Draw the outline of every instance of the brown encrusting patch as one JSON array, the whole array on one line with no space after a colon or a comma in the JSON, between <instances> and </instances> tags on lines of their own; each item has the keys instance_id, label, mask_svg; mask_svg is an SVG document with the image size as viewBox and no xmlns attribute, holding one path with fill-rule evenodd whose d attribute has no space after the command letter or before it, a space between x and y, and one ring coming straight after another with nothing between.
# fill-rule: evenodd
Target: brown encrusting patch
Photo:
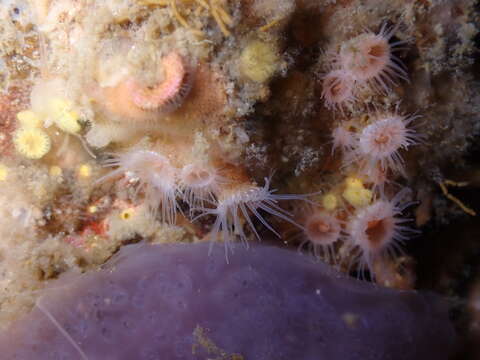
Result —
<instances>
[{"instance_id":1,"label":"brown encrusting patch","mask_svg":"<svg viewBox=\"0 0 480 360\"><path fill-rule=\"evenodd\" d=\"M4 94L0 94L0 154L3 156L9 156L14 153L12 141L12 134L16 128L16 114L19 112L29 107L29 93L30 89L16 86L11 86Z\"/></svg>"}]
</instances>

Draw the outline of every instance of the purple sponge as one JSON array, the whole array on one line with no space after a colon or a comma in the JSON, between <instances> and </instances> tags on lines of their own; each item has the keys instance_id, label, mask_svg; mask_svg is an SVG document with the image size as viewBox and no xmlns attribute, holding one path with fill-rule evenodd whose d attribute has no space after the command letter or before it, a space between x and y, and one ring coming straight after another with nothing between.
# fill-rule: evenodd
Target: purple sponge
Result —
<instances>
[{"instance_id":1,"label":"purple sponge","mask_svg":"<svg viewBox=\"0 0 480 360\"><path fill-rule=\"evenodd\" d=\"M177 244L173 245L134 245L126 247L101 270L81 276L69 276L61 279L43 295L35 309L0 337L0 359L71 360L82 359L97 360L174 360L178 359L253 360L379 360L447 359L454 333L440 300L428 294L394 291L344 277L323 264L285 249L256 245L247 250L238 246L227 265L223 246L216 246L208 257L208 244Z\"/></svg>"}]
</instances>

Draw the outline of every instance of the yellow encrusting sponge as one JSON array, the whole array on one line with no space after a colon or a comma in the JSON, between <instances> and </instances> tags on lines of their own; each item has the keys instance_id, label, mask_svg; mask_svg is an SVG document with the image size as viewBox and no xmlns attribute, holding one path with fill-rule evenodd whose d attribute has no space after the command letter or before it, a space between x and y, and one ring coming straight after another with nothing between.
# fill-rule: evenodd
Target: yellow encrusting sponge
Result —
<instances>
[{"instance_id":1,"label":"yellow encrusting sponge","mask_svg":"<svg viewBox=\"0 0 480 360\"><path fill-rule=\"evenodd\" d=\"M61 167L54 165L50 167L49 172L50 176L55 177L60 177L62 175L63 171Z\"/></svg>"},{"instance_id":2,"label":"yellow encrusting sponge","mask_svg":"<svg viewBox=\"0 0 480 360\"><path fill-rule=\"evenodd\" d=\"M52 113L54 123L63 131L72 134L76 134L81 130L81 126L79 122L80 116L73 108L71 103L67 100L60 98L54 98L50 100L50 110Z\"/></svg>"},{"instance_id":3,"label":"yellow encrusting sponge","mask_svg":"<svg viewBox=\"0 0 480 360\"><path fill-rule=\"evenodd\" d=\"M243 50L240 57L240 70L244 76L253 81L261 83L266 82L275 72L279 64L279 57L277 48L275 46L259 40L252 40Z\"/></svg>"},{"instance_id":4,"label":"yellow encrusting sponge","mask_svg":"<svg viewBox=\"0 0 480 360\"><path fill-rule=\"evenodd\" d=\"M13 142L16 150L22 155L30 159L39 159L48 153L51 147L51 141L47 133L39 128L31 127L22 127L15 131L13 138Z\"/></svg>"},{"instance_id":5,"label":"yellow encrusting sponge","mask_svg":"<svg viewBox=\"0 0 480 360\"><path fill-rule=\"evenodd\" d=\"M343 198L351 205L355 207L362 207L370 204L373 195L372 191L364 187L363 183L359 178L350 177L345 180L346 187L342 194Z\"/></svg>"},{"instance_id":6,"label":"yellow encrusting sponge","mask_svg":"<svg viewBox=\"0 0 480 360\"><path fill-rule=\"evenodd\" d=\"M324 208L328 211L332 211L336 209L338 205L338 201L336 196L332 193L329 193L322 197L322 204Z\"/></svg>"},{"instance_id":7,"label":"yellow encrusting sponge","mask_svg":"<svg viewBox=\"0 0 480 360\"><path fill-rule=\"evenodd\" d=\"M42 121L33 111L29 110L23 110L25 111L21 111L16 114L17 119L21 127L32 128L37 128L41 126L42 125Z\"/></svg>"}]
</instances>

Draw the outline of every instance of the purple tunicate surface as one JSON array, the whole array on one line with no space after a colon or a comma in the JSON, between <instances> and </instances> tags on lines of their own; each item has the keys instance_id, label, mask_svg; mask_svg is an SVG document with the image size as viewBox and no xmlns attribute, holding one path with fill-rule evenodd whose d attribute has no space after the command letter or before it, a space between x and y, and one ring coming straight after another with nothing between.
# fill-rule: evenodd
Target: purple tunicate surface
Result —
<instances>
[{"instance_id":1,"label":"purple tunicate surface","mask_svg":"<svg viewBox=\"0 0 480 360\"><path fill-rule=\"evenodd\" d=\"M176 244L172 245L134 245L125 247L102 270L84 275L63 277L45 293L31 312L0 337L0 359L71 360L82 359L97 360L174 360L178 359L251 360L382 360L447 359L454 334L445 309L438 298L428 294L394 291L344 277L323 264L288 250L256 244L249 249L238 246L226 264L223 246L216 246L208 257L208 244Z\"/></svg>"}]
</instances>

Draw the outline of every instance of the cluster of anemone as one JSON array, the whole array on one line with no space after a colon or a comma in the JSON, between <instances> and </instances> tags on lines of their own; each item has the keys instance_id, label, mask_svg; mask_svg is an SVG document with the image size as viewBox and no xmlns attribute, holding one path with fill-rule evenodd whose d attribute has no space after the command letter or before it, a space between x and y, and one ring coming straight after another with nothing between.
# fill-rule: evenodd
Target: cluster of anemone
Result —
<instances>
[{"instance_id":1,"label":"cluster of anemone","mask_svg":"<svg viewBox=\"0 0 480 360\"><path fill-rule=\"evenodd\" d=\"M348 269L355 265L356 270L363 275L367 270L374 279L378 263L383 264L403 255L402 246L415 231L405 224L408 220L402 217L402 213L410 203L408 190L395 190L393 181L398 175L406 177L405 161L402 156L404 152L421 141L421 136L417 134L412 125L418 116L403 115L398 109L391 111L379 111L342 120L332 129L332 156L342 156L342 171L348 174L344 181L332 187L319 203L303 212L299 219L303 229L301 247L308 246L319 257ZM328 109L341 112L345 118L345 108L358 101L357 90L368 88L377 94L387 95L398 79L408 80L406 69L394 53L404 41L390 42L397 28L383 25L378 34L367 32L343 43L332 59L331 71L324 76L322 96Z\"/></svg>"},{"instance_id":2,"label":"cluster of anemone","mask_svg":"<svg viewBox=\"0 0 480 360\"><path fill-rule=\"evenodd\" d=\"M344 168L356 167L355 171L366 177L376 185L383 187L391 172L394 176L398 174L405 176L405 169L402 152L419 143L421 138L412 127L412 123L419 117L415 115L407 116L399 112L398 108L394 111L376 111L360 118L354 118L343 121L334 128L332 132L333 151L340 150L343 155ZM369 87L386 95L396 83L397 77L408 81L408 75L404 66L394 52L407 41L390 41L398 27L388 27L384 23L378 34L367 32L347 41L341 45L332 62L335 69L324 77L323 97L328 108L342 111L346 101L356 100L354 93L356 87Z\"/></svg>"},{"instance_id":3,"label":"cluster of anemone","mask_svg":"<svg viewBox=\"0 0 480 360\"><path fill-rule=\"evenodd\" d=\"M384 23L378 34L367 32L359 35L341 44L340 49L333 56L331 63L332 70L323 77L322 97L327 108L342 110L356 102L359 89L367 88L371 89L375 92L385 94L389 93L392 87L396 85L398 79L408 80L408 74L402 62L395 54L406 42L401 40L390 42L397 29L396 27L388 27Z\"/></svg>"},{"instance_id":4,"label":"cluster of anemone","mask_svg":"<svg viewBox=\"0 0 480 360\"><path fill-rule=\"evenodd\" d=\"M245 222L258 239L261 239L252 220L255 218L276 235L280 236L267 221L262 214L262 212L296 224L290 213L279 206L278 201L283 200L303 199L302 195L285 195L275 194L276 190L270 188L270 178L265 178L264 186L258 186L245 179L237 180L233 177L224 177L218 168L207 161L199 161L185 164L179 167L160 151L156 150L132 149L122 154L115 155L103 163L108 167L117 167L112 171L98 180L98 183L117 179L121 185L134 184L135 189L134 196L142 196L145 200L153 215L162 221L171 224L175 223L177 214L180 210L179 199L189 206L189 216L194 220L206 215L214 215L216 219L212 227L211 240L223 240L227 249L233 238L237 237L246 242L247 236L244 230Z\"/></svg>"},{"instance_id":5,"label":"cluster of anemone","mask_svg":"<svg viewBox=\"0 0 480 360\"><path fill-rule=\"evenodd\" d=\"M302 209L297 218L303 230L296 235L301 237L300 249L308 248L317 258L322 259L349 272L354 269L363 277L367 271L374 280L379 264L390 263L403 254L403 247L406 241L417 232L406 224L410 220L402 215L405 209L412 204L408 199L410 191L406 188L399 191L393 196L383 194L379 196L369 188L371 184L365 183L358 178L348 177L344 182L327 193L320 202ZM327 197L333 197L333 201Z\"/></svg>"}]
</instances>

